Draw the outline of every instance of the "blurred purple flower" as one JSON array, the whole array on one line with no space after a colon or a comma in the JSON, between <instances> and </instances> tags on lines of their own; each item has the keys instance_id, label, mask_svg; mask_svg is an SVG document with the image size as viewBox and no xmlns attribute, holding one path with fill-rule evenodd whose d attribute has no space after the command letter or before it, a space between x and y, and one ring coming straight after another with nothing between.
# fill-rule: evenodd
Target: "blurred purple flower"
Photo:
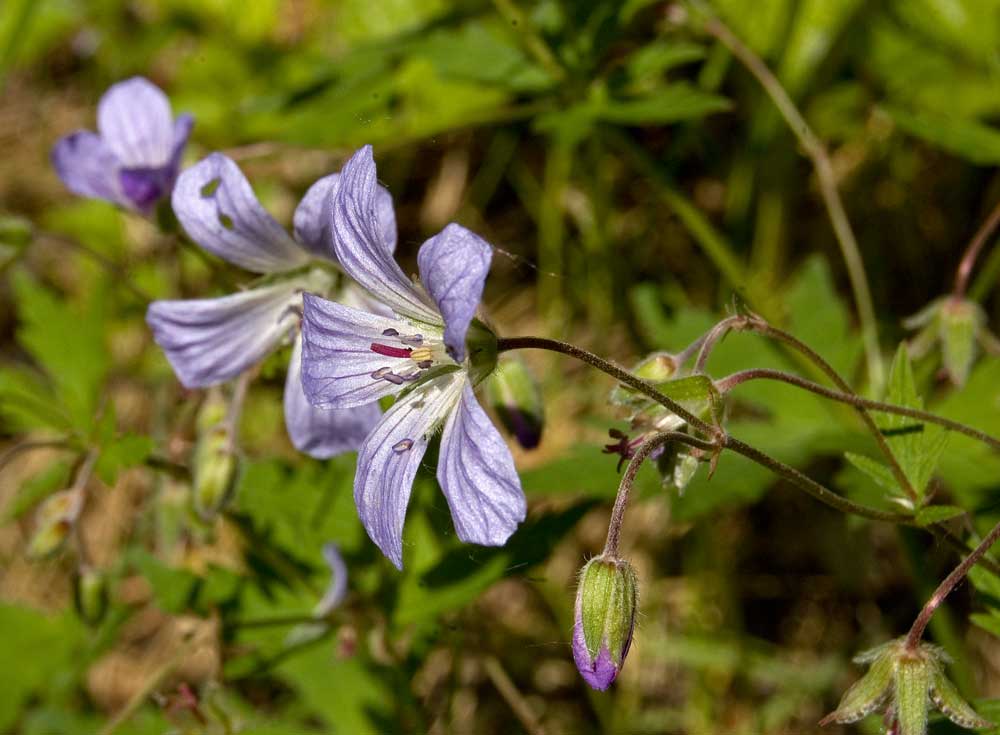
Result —
<instances>
[{"instance_id":1,"label":"blurred purple flower","mask_svg":"<svg viewBox=\"0 0 1000 735\"><path fill-rule=\"evenodd\" d=\"M52 162L60 178L71 191L82 196L107 200L143 214L149 214L159 200L169 195L177 177L181 157L193 124L192 116L186 114L173 118L168 98L160 89L142 77L134 77L111 86L100 100L97 113L98 134L83 129L60 139L51 151Z\"/></svg>"},{"instance_id":2,"label":"blurred purple flower","mask_svg":"<svg viewBox=\"0 0 1000 735\"><path fill-rule=\"evenodd\" d=\"M220 298L156 301L150 305L146 320L181 382L188 388L201 388L230 380L262 360L291 336L294 340L284 391L285 424L294 447L316 458L326 458L357 449L382 414L374 402L344 410L324 410L310 405L303 392L301 380L301 338L299 327L304 290L327 291L334 282L334 276L323 269L311 269L265 285ZM254 272L271 275L300 270L316 258L334 261L321 205L338 186L339 173L322 178L309 189L294 213L294 238L263 209L236 163L217 152L184 171L179 178L172 199L173 209L185 230L201 247L234 264ZM386 223L383 235L389 248L395 247L395 221L390 194L380 187L376 195L382 221ZM348 286L340 291L340 298L364 305L366 298L359 288Z\"/></svg>"},{"instance_id":3,"label":"blurred purple flower","mask_svg":"<svg viewBox=\"0 0 1000 735\"><path fill-rule=\"evenodd\" d=\"M453 223L423 244L418 255L419 285L408 279L394 260L392 244L386 240L371 149L366 145L342 168L340 186L332 196L333 246L342 268L374 297L393 311L393 315L374 314L307 294L304 299L303 340L303 383L308 400L319 407L340 409L365 405L388 395L398 398L361 446L354 487L359 516L373 541L396 566L402 568L402 529L414 478L432 435L443 425L437 476L448 503L459 539L485 545L503 545L526 515L526 502L510 451L474 396L473 388L496 363L496 339L481 324L473 322L491 261L492 247L472 232Z\"/></svg>"}]
</instances>

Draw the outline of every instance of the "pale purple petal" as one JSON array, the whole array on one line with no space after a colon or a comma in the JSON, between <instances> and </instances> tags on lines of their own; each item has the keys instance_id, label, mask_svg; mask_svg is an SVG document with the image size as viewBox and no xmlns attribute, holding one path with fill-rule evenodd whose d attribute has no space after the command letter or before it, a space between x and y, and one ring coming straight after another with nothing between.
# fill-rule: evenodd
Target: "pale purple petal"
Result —
<instances>
[{"instance_id":1,"label":"pale purple petal","mask_svg":"<svg viewBox=\"0 0 1000 735\"><path fill-rule=\"evenodd\" d=\"M181 114L175 119L173 127L172 152L170 161L176 171L179 166L185 148L194 124L194 118L189 114Z\"/></svg>"},{"instance_id":2,"label":"pale purple petal","mask_svg":"<svg viewBox=\"0 0 1000 735\"><path fill-rule=\"evenodd\" d=\"M189 236L203 248L236 265L257 273L272 273L298 268L309 261L309 254L262 208L244 174L230 158L218 153L214 153L181 173L174 190L172 201L175 213Z\"/></svg>"},{"instance_id":3,"label":"pale purple petal","mask_svg":"<svg viewBox=\"0 0 1000 735\"><path fill-rule=\"evenodd\" d=\"M146 319L153 332L155 340L164 351L180 381L188 388L204 387L229 380L263 359L294 327L298 317L294 310L300 297L295 283L284 283L213 299L155 301L149 306Z\"/></svg>"},{"instance_id":4,"label":"pale purple petal","mask_svg":"<svg viewBox=\"0 0 1000 735\"><path fill-rule=\"evenodd\" d=\"M330 228L333 197L339 187L339 172L322 178L316 182L309 188L295 211L293 221L295 238L306 248L316 255L336 261ZM391 254L395 250L397 235L395 216L391 195L384 187L378 186L376 192L376 211L381 233L380 242Z\"/></svg>"},{"instance_id":5,"label":"pale purple petal","mask_svg":"<svg viewBox=\"0 0 1000 735\"><path fill-rule=\"evenodd\" d=\"M419 385L410 393L402 397L384 414L383 418L363 444L359 453L354 487L355 499L361 521L373 541L397 568L402 568L402 530L413 481L433 432L455 406L466 380L462 373L453 372Z\"/></svg>"},{"instance_id":6,"label":"pale purple petal","mask_svg":"<svg viewBox=\"0 0 1000 735\"><path fill-rule=\"evenodd\" d=\"M135 77L112 85L100 100L97 113L98 129L102 138L124 167L131 168L150 168L163 166L169 163L175 150L174 123L168 98L160 89L144 78Z\"/></svg>"},{"instance_id":7,"label":"pale purple petal","mask_svg":"<svg viewBox=\"0 0 1000 735\"><path fill-rule=\"evenodd\" d=\"M506 444L475 398L471 384L465 382L458 408L450 415L442 436L437 476L450 508L457 535L462 541L499 547L504 544L526 515L526 501L512 456Z\"/></svg>"},{"instance_id":8,"label":"pale purple petal","mask_svg":"<svg viewBox=\"0 0 1000 735\"><path fill-rule=\"evenodd\" d=\"M70 191L82 196L101 199L128 206L128 202L124 197L118 179L118 170L121 165L116 156L95 133L88 131L78 131L60 139L53 148L51 158L57 174Z\"/></svg>"},{"instance_id":9,"label":"pale purple petal","mask_svg":"<svg viewBox=\"0 0 1000 735\"><path fill-rule=\"evenodd\" d=\"M459 225L452 223L422 245L418 255L418 265L422 284L436 304L443 317L445 326L444 339L449 354L459 363L465 359L465 335L479 305L492 256L492 247L476 234Z\"/></svg>"},{"instance_id":10,"label":"pale purple petal","mask_svg":"<svg viewBox=\"0 0 1000 735\"><path fill-rule=\"evenodd\" d=\"M427 297L418 290L395 262L390 244L386 242L383 208L379 201L376 173L371 146L365 146L353 155L341 170L339 185L333 197L332 217L333 229L333 244L337 259L347 274L397 313L428 324L440 324L442 319Z\"/></svg>"},{"instance_id":11,"label":"pale purple petal","mask_svg":"<svg viewBox=\"0 0 1000 735\"><path fill-rule=\"evenodd\" d=\"M607 647L603 642L596 658L592 658L586 645L582 622L578 613L573 629L572 646L575 664L582 677L592 688L601 691L606 690L616 678L620 669L615 664Z\"/></svg>"},{"instance_id":12,"label":"pale purple petal","mask_svg":"<svg viewBox=\"0 0 1000 735\"><path fill-rule=\"evenodd\" d=\"M317 617L326 617L341 604L346 596L348 576L347 567L337 545L331 542L324 544L322 551L324 559L331 572L331 579L322 599L313 611L313 615Z\"/></svg>"},{"instance_id":13,"label":"pale purple petal","mask_svg":"<svg viewBox=\"0 0 1000 735\"><path fill-rule=\"evenodd\" d=\"M370 404L384 396L396 394L406 386L376 376L381 373L408 374L416 369L410 360L383 356L371 350L372 343L386 343L385 331L392 330L403 333L413 328L395 318L381 316L338 304L308 293L304 295L302 381L306 396L311 404L324 408L347 408Z\"/></svg>"},{"instance_id":14,"label":"pale purple petal","mask_svg":"<svg viewBox=\"0 0 1000 735\"><path fill-rule=\"evenodd\" d=\"M325 459L350 451L356 451L378 421L382 413L377 403L345 409L325 409L312 406L306 398L301 381L301 364L302 342L301 335L296 338L288 368L284 394L284 409L286 428L293 444L298 450L318 459Z\"/></svg>"}]
</instances>

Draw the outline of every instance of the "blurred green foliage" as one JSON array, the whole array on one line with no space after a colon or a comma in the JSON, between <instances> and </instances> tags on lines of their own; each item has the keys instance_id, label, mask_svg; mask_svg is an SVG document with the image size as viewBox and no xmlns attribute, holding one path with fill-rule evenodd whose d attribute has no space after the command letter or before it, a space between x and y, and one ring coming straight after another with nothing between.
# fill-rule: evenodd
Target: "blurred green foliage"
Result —
<instances>
[{"instance_id":1,"label":"blurred green foliage","mask_svg":"<svg viewBox=\"0 0 1000 735\"><path fill-rule=\"evenodd\" d=\"M926 532L840 518L741 457L725 454L711 480L703 468L680 497L664 490L654 470L644 469L625 531L626 552L639 571L642 620L625 670L613 693L595 696L576 678L568 650L574 573L602 544L617 460L600 452L608 427L625 428L607 400L610 384L559 359L533 356L548 406L543 447L518 456L530 518L502 550L459 544L431 471L418 478L406 530L402 574L380 557L358 521L351 491L353 456L322 463L294 454L285 437L280 410L285 353L265 362L248 398L239 433L245 451L230 508L209 522L191 512L188 464L200 395L182 390L143 324L149 299L221 295L249 279L169 230L62 190L47 161L57 137L93 123L95 103L108 84L136 73L150 77L197 120L188 160L221 148L238 159L268 207L286 224L297 196L359 144L371 143L400 215L400 258L412 265L416 245L452 218L466 223L499 247L486 297L503 332L569 338L627 366L650 351L679 350L743 303L807 342L853 384L861 379L861 345L842 264L807 163L771 102L725 49L662 3L649 0L259 0L8 0L0 5L0 330L0 440L4 443L0 543L0 731L15 733L246 733L281 735L419 732L799 733L810 731L852 680L851 653L900 634L956 556ZM826 145L868 268L886 355L906 336L900 321L948 290L965 242L1000 195L994 164L1000 162L1000 0L713 0L709 7L769 64ZM864 503L898 511L901 492L852 411L779 383L741 385L726 417L731 433ZM890 439L924 507L914 509L916 525L938 523L972 541L997 519L1000 458L979 444L929 429ZM970 587L936 617L930 634L956 658L953 675L967 695L998 696L994 636L1000 635L1000 580L977 568ZM940 354L911 361L899 349L887 397L1000 434L1000 360L982 354L961 390L940 378ZM70 550L44 563L24 561L34 507L69 484L86 450L98 453L92 503L81 524L88 560ZM753 334L731 334L711 356L713 377L761 366L811 374L796 356ZM310 614L330 579L320 549L336 541L350 569L348 602L317 627ZM73 585L88 564L101 569L110 600L106 615L88 626L73 610ZM996 323L998 258L986 257L970 291ZM884 429L906 429L908 422L877 416Z\"/></svg>"}]
</instances>

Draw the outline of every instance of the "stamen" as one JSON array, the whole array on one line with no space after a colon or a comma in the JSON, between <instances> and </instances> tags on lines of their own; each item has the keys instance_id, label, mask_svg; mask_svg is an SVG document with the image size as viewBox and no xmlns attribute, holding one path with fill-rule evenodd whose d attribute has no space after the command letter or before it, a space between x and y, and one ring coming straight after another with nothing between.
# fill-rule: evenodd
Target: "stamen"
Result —
<instances>
[{"instance_id":1,"label":"stamen","mask_svg":"<svg viewBox=\"0 0 1000 735\"><path fill-rule=\"evenodd\" d=\"M382 332L383 336L391 337L395 337L399 336L399 332L393 328L387 328Z\"/></svg>"},{"instance_id":2,"label":"stamen","mask_svg":"<svg viewBox=\"0 0 1000 735\"><path fill-rule=\"evenodd\" d=\"M415 346L419 347L423 342L423 338L421 334L418 334L410 336L404 336L400 337L400 341L406 344Z\"/></svg>"},{"instance_id":3,"label":"stamen","mask_svg":"<svg viewBox=\"0 0 1000 735\"><path fill-rule=\"evenodd\" d=\"M400 441L393 446L392 449L396 454L401 454L411 449L414 443L412 439L407 438Z\"/></svg>"},{"instance_id":4,"label":"stamen","mask_svg":"<svg viewBox=\"0 0 1000 735\"><path fill-rule=\"evenodd\" d=\"M417 362L418 368L425 370L431 368L433 364L433 360L424 360Z\"/></svg>"},{"instance_id":5,"label":"stamen","mask_svg":"<svg viewBox=\"0 0 1000 735\"><path fill-rule=\"evenodd\" d=\"M418 363L432 361L433 355L430 349L426 347L419 347L421 348L413 349L408 356L413 360Z\"/></svg>"},{"instance_id":6,"label":"stamen","mask_svg":"<svg viewBox=\"0 0 1000 735\"><path fill-rule=\"evenodd\" d=\"M382 379L386 380L396 385L403 385L404 379L400 376L390 372L388 372L382 376Z\"/></svg>"},{"instance_id":7,"label":"stamen","mask_svg":"<svg viewBox=\"0 0 1000 735\"><path fill-rule=\"evenodd\" d=\"M390 357L405 358L410 358L412 350L409 348L401 348L393 347L376 343L371 343L370 350L378 354Z\"/></svg>"},{"instance_id":8,"label":"stamen","mask_svg":"<svg viewBox=\"0 0 1000 735\"><path fill-rule=\"evenodd\" d=\"M386 366L387 367L382 367L371 373L370 377L376 380L382 379L385 375L391 372L391 368Z\"/></svg>"}]
</instances>

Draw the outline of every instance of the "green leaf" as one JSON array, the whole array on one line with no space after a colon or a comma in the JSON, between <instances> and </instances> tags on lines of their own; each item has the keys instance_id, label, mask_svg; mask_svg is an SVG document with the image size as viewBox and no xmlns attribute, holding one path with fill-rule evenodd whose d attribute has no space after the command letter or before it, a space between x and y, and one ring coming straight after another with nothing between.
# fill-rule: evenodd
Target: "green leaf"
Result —
<instances>
[{"instance_id":1,"label":"green leaf","mask_svg":"<svg viewBox=\"0 0 1000 735\"><path fill-rule=\"evenodd\" d=\"M127 434L114 440L102 447L95 469L98 475L105 484L110 485L114 484L120 471L132 467L141 465L151 453L154 447L154 443L151 437L132 434Z\"/></svg>"},{"instance_id":2,"label":"green leaf","mask_svg":"<svg viewBox=\"0 0 1000 735\"><path fill-rule=\"evenodd\" d=\"M94 292L80 308L73 307L54 292L36 282L24 271L17 273L14 282L20 325L17 335L20 343L35 359L53 381L56 394L48 399L64 407L74 427L83 434L89 433L100 396L100 388L110 364L105 338L106 307L104 293Z\"/></svg>"},{"instance_id":3,"label":"green leaf","mask_svg":"<svg viewBox=\"0 0 1000 735\"><path fill-rule=\"evenodd\" d=\"M905 474L918 496L918 501L924 497L929 482L947 443L947 434L939 427L922 423L904 416L882 414L878 423ZM888 403L916 409L923 409L923 402L916 390L912 368L905 344L901 344L894 359L890 373L886 399Z\"/></svg>"},{"instance_id":4,"label":"green leaf","mask_svg":"<svg viewBox=\"0 0 1000 735\"><path fill-rule=\"evenodd\" d=\"M932 505L920 509L916 516L916 522L922 526L926 526L963 515L966 511L961 507L950 505Z\"/></svg>"},{"instance_id":5,"label":"green leaf","mask_svg":"<svg viewBox=\"0 0 1000 735\"><path fill-rule=\"evenodd\" d=\"M851 464L861 471L881 487L888 490L896 490L898 485L891 469L884 464L868 457L850 452L846 452L845 457Z\"/></svg>"},{"instance_id":6,"label":"green leaf","mask_svg":"<svg viewBox=\"0 0 1000 735\"><path fill-rule=\"evenodd\" d=\"M992 166L1000 163L1000 129L972 120L924 111L912 112L893 106L888 106L883 108L903 130L936 146L962 157L975 164L986 166Z\"/></svg>"}]
</instances>

